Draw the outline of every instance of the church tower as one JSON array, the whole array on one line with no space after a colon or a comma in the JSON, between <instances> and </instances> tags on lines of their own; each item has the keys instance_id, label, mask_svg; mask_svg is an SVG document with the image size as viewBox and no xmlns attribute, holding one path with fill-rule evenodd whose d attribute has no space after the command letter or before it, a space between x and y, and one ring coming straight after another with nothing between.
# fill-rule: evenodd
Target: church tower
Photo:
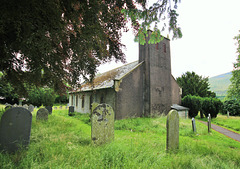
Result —
<instances>
[{"instance_id":1,"label":"church tower","mask_svg":"<svg viewBox=\"0 0 240 169\"><path fill-rule=\"evenodd\" d=\"M146 39L145 45L139 45L139 63L144 61L143 66L143 89L144 115L152 115L167 114L171 107L172 103L172 92L171 77L172 79L171 70L170 44L170 39L165 38L156 44L148 44L149 36ZM149 35L151 32L149 30Z\"/></svg>"}]
</instances>

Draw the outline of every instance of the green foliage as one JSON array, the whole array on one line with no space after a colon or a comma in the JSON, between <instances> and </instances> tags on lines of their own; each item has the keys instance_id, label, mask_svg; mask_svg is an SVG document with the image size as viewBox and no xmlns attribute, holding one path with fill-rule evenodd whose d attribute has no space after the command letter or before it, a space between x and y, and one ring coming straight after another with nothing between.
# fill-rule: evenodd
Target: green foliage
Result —
<instances>
[{"instance_id":1,"label":"green foliage","mask_svg":"<svg viewBox=\"0 0 240 169\"><path fill-rule=\"evenodd\" d=\"M240 68L239 70L240 66L240 34L233 38L237 41L237 53L238 55L236 60L238 61L235 63L234 64L234 70L232 72L232 78L230 79L231 83L230 88L229 86L227 98L230 99L234 99L238 100L239 103L240 101Z\"/></svg>"},{"instance_id":2,"label":"green foliage","mask_svg":"<svg viewBox=\"0 0 240 169\"><path fill-rule=\"evenodd\" d=\"M69 101L69 95L65 94L67 95L57 95L55 101L55 103L64 104L68 103Z\"/></svg>"},{"instance_id":3,"label":"green foliage","mask_svg":"<svg viewBox=\"0 0 240 169\"><path fill-rule=\"evenodd\" d=\"M231 99L229 100L224 101L223 106L224 106L223 110L223 114L227 114L228 111L230 115L233 116L240 116L240 102L237 100Z\"/></svg>"},{"instance_id":4,"label":"green foliage","mask_svg":"<svg viewBox=\"0 0 240 169\"><path fill-rule=\"evenodd\" d=\"M208 98L204 97L206 98L202 98L201 105L202 103L201 108L202 106L201 110L205 116L206 117L208 117L208 114L210 114L212 118L216 118L218 113L221 112L222 112L223 106L223 104L220 99L214 98Z\"/></svg>"},{"instance_id":5,"label":"green foliage","mask_svg":"<svg viewBox=\"0 0 240 169\"><path fill-rule=\"evenodd\" d=\"M3 74L0 78L0 96L4 98L5 102L9 103L10 104L18 103L18 99L19 97L15 90L9 82L5 79L4 78Z\"/></svg>"},{"instance_id":6,"label":"green foliage","mask_svg":"<svg viewBox=\"0 0 240 169\"><path fill-rule=\"evenodd\" d=\"M8 80L15 88L19 89L17 92L22 95L27 94L27 89L23 84L27 82L32 85L41 86L47 86L61 93L65 93L68 87L65 82L73 87L78 87L82 79L92 81L98 66L102 63L113 60L125 62L125 56L122 50L124 46L121 42L122 31L128 31L127 19L131 20L134 33L139 36L141 44L144 39L147 31L152 22L156 26L158 21L165 19L169 24L169 28L173 33L174 38L181 37L181 31L177 23L177 14L175 10L179 2L178 0L158 1L147 9L146 0L120 0L105 1L99 0L82 1L76 0L51 0L45 1L33 0L29 1L25 0L1 0L0 21L0 72L3 72ZM155 27L150 42L155 43L159 41L160 35L159 29Z\"/></svg>"},{"instance_id":7,"label":"green foliage","mask_svg":"<svg viewBox=\"0 0 240 169\"><path fill-rule=\"evenodd\" d=\"M209 81L207 76L206 78L205 78L196 74L195 72L186 72L186 73L176 79L177 81L177 82L182 89L182 97L184 97L188 95L204 97L214 97L217 95L213 92L209 91L210 87Z\"/></svg>"},{"instance_id":8,"label":"green foliage","mask_svg":"<svg viewBox=\"0 0 240 169\"><path fill-rule=\"evenodd\" d=\"M39 107L40 106L42 105L47 106L53 106L54 102L55 102L56 96L55 91L54 93L53 89L47 88L40 88L32 87L29 92L28 99L28 103L30 103L34 105Z\"/></svg>"},{"instance_id":9,"label":"green foliage","mask_svg":"<svg viewBox=\"0 0 240 169\"><path fill-rule=\"evenodd\" d=\"M197 96L188 95L186 96L182 99L182 105L189 108L190 109L189 112L189 116L191 117L195 117L199 114L198 113L201 109L201 99L202 101L201 97Z\"/></svg>"}]
</instances>

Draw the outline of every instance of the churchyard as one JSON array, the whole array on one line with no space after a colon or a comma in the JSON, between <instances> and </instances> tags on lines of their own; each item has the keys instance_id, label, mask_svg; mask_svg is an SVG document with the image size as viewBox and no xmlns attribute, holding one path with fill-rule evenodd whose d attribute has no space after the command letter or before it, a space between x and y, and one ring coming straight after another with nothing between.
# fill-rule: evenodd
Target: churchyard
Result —
<instances>
[{"instance_id":1,"label":"churchyard","mask_svg":"<svg viewBox=\"0 0 240 169\"><path fill-rule=\"evenodd\" d=\"M193 132L192 123L192 119L187 119L179 118L179 127L172 123L171 119L176 119L176 114L172 113L172 115L153 118L137 118L118 120L114 122L114 138L109 141L105 144L96 145L92 139L92 125L90 121L89 114L83 114L75 113L75 115L69 116L67 106L58 107L52 107L52 114L48 114L48 118L41 118L39 108L32 111L32 118L30 142L27 148L18 151L14 153L10 153L0 152L0 166L3 168L240 168L240 143L225 136L213 130L209 134L207 126L199 122L198 116L195 120L196 128L196 132ZM239 117L229 117L222 115L218 115L217 119L212 119L212 123L220 125L239 133L240 129ZM108 121L101 113L93 112L93 117L95 114L95 121L101 122ZM168 141L172 138L167 133L174 134L176 129L179 129L179 137L174 137L174 139L179 139L176 144ZM174 131L168 131L166 126L173 127ZM0 105L0 110L4 109L5 105ZM168 148L172 143L176 148ZM99 137L96 132L94 137ZM207 118L202 119L207 122Z\"/></svg>"}]
</instances>

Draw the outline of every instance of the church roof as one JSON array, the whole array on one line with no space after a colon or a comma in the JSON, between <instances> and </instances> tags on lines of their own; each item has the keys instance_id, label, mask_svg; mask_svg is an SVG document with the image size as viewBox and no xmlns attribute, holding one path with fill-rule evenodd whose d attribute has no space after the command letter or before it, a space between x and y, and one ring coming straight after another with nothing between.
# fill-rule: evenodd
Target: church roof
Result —
<instances>
[{"instance_id":1,"label":"church roof","mask_svg":"<svg viewBox=\"0 0 240 169\"><path fill-rule=\"evenodd\" d=\"M74 92L86 91L89 91L94 90L108 88L113 88L114 86L114 80L121 80L121 79L132 71L140 65L143 63L138 63L138 61L134 61L136 62L129 63L117 68L106 72L96 76L93 81L93 83L88 83L90 82L84 83L82 84L80 89Z\"/></svg>"}]
</instances>

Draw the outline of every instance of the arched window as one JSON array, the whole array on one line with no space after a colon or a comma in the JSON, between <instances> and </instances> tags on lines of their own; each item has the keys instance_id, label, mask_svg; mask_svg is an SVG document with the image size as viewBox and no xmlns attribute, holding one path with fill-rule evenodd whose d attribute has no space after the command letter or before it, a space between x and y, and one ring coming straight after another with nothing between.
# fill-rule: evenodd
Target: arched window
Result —
<instances>
[{"instance_id":1,"label":"arched window","mask_svg":"<svg viewBox=\"0 0 240 169\"><path fill-rule=\"evenodd\" d=\"M84 108L84 104L85 100L84 99L85 96L83 94L82 99L82 108Z\"/></svg>"}]
</instances>

